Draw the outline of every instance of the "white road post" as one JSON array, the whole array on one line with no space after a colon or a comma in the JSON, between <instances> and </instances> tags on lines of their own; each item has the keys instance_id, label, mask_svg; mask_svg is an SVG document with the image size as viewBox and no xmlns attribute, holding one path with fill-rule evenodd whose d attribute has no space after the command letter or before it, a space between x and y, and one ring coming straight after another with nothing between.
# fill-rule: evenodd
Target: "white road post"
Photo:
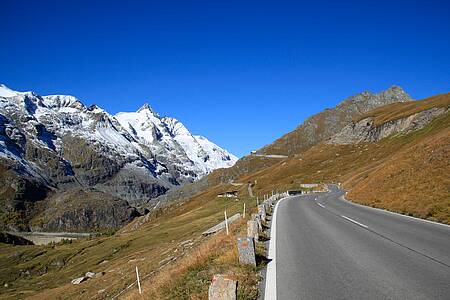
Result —
<instances>
[{"instance_id":1,"label":"white road post","mask_svg":"<svg viewBox=\"0 0 450 300\"><path fill-rule=\"evenodd\" d=\"M228 225L227 214L225 210L224 212L225 220L226 230L226 234L229 235L229 229Z\"/></svg>"},{"instance_id":2,"label":"white road post","mask_svg":"<svg viewBox=\"0 0 450 300\"><path fill-rule=\"evenodd\" d=\"M244 202L243 213L243 218L245 219L246 208L246 204Z\"/></svg>"},{"instance_id":3,"label":"white road post","mask_svg":"<svg viewBox=\"0 0 450 300\"><path fill-rule=\"evenodd\" d=\"M142 294L141 286L140 284L140 280L139 275L138 268L136 265L136 273L138 286L139 292L139 294Z\"/></svg>"},{"instance_id":4,"label":"white road post","mask_svg":"<svg viewBox=\"0 0 450 300\"><path fill-rule=\"evenodd\" d=\"M256 198L257 206L259 206L259 197Z\"/></svg>"}]
</instances>

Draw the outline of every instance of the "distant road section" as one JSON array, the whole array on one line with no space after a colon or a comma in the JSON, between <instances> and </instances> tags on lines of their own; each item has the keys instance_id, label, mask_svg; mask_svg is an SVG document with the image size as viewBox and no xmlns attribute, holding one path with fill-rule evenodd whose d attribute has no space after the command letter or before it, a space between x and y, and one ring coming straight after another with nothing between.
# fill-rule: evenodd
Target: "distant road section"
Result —
<instances>
[{"instance_id":1,"label":"distant road section","mask_svg":"<svg viewBox=\"0 0 450 300\"><path fill-rule=\"evenodd\" d=\"M276 269L276 278L273 283L267 282L266 289L271 289L276 283L275 296L267 300L304 299L450 299L450 226L429 222L354 204L343 199L344 192L332 186L330 192L313 195L289 197L279 202L274 219L276 226L275 245L276 253L271 270Z\"/></svg>"},{"instance_id":2,"label":"distant road section","mask_svg":"<svg viewBox=\"0 0 450 300\"><path fill-rule=\"evenodd\" d=\"M271 155L257 154L253 154L251 155L259 157L274 158L278 158L283 159L289 157L286 155Z\"/></svg>"}]
</instances>

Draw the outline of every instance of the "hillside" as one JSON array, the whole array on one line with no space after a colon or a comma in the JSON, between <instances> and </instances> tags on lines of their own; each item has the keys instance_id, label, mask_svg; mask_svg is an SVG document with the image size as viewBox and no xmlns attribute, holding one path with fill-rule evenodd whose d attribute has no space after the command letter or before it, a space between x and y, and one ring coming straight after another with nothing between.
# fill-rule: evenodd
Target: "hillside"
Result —
<instances>
[{"instance_id":1,"label":"hillside","mask_svg":"<svg viewBox=\"0 0 450 300\"><path fill-rule=\"evenodd\" d=\"M369 92L364 92L348 98L344 100L332 109L327 109L306 119L301 125L291 132L281 137L270 144L257 151L267 154L279 154L290 155L307 149L337 133L354 118L357 118L374 109L391 103L412 101L411 97L401 88L397 86L393 86L390 88L377 94Z\"/></svg>"},{"instance_id":2,"label":"hillside","mask_svg":"<svg viewBox=\"0 0 450 300\"><path fill-rule=\"evenodd\" d=\"M448 223L450 219L448 196L449 179L448 179L450 155L448 147L450 143L449 114L450 94L441 94L422 100L390 104L366 113L352 120L336 134L306 150L298 149L285 159L278 159L250 155L239 160L234 167L214 172L200 181L174 192L173 199L190 197L200 191L204 191L211 187L234 188L230 183L257 183L252 187L255 194L269 193L273 190L282 190L298 187L299 183L316 182L340 182L350 191L348 197L354 201Z\"/></svg>"},{"instance_id":3,"label":"hillside","mask_svg":"<svg viewBox=\"0 0 450 300\"><path fill-rule=\"evenodd\" d=\"M256 151L257 155L247 155L237 161L233 167L225 169L220 169L213 172L199 181L185 186L179 189L175 189L162 196L158 197L153 201L173 201L182 199L193 196L197 193L219 184L227 184L236 181L236 182L247 183L238 178L244 175L257 172L269 167L277 164L285 160L282 158L275 158L270 156L271 154L280 155L290 155L308 150L315 145L329 138L337 133L355 118L361 117L372 109L381 107L388 104L397 103L409 103L412 99L401 87L393 86L388 89L379 93L364 92L347 98L342 101L335 107L331 109L327 109L307 119L293 131L281 137L272 143Z\"/></svg>"},{"instance_id":4,"label":"hillside","mask_svg":"<svg viewBox=\"0 0 450 300\"><path fill-rule=\"evenodd\" d=\"M285 189L298 187L301 182L341 182L349 191L348 197L353 201L420 217L450 223L450 205L448 201L450 181L448 175L450 171L450 111L450 94L443 94L415 102L389 105L370 113L358 122L347 126L354 128L368 127L372 129L360 132L354 131L353 143L335 143L342 138L342 132L326 141L315 146L305 152L296 153L288 159L255 174L250 174L242 177L240 181L252 181L257 180L258 184L254 189L257 193L265 193L273 189ZM370 141L360 140L361 136L379 137ZM390 135L386 136L378 135L384 129ZM415 109L407 110L408 106Z\"/></svg>"}]
</instances>

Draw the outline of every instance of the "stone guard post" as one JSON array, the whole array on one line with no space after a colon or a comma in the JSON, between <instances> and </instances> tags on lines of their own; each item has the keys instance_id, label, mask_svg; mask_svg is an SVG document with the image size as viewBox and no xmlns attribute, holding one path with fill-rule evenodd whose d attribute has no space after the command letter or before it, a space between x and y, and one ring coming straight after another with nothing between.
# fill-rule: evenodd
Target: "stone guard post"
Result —
<instances>
[{"instance_id":1,"label":"stone guard post","mask_svg":"<svg viewBox=\"0 0 450 300\"><path fill-rule=\"evenodd\" d=\"M266 220L266 213L265 206L262 204L258 206L258 213L261 219L261 221L265 222Z\"/></svg>"},{"instance_id":2,"label":"stone guard post","mask_svg":"<svg viewBox=\"0 0 450 300\"><path fill-rule=\"evenodd\" d=\"M253 239L249 237L245 237L241 238L237 238L237 242L239 257L239 263L242 264L250 264L248 265L256 266L255 248Z\"/></svg>"},{"instance_id":3,"label":"stone guard post","mask_svg":"<svg viewBox=\"0 0 450 300\"><path fill-rule=\"evenodd\" d=\"M258 225L257 221L252 220L248 220L250 221L247 221L247 237L253 238L255 242L258 242L259 238Z\"/></svg>"}]
</instances>

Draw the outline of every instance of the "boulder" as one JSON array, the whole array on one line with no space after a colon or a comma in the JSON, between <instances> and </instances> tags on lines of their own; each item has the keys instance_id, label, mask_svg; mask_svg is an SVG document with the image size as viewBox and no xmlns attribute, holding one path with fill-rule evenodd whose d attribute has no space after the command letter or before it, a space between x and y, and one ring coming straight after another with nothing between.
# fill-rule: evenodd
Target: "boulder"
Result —
<instances>
[{"instance_id":1,"label":"boulder","mask_svg":"<svg viewBox=\"0 0 450 300\"><path fill-rule=\"evenodd\" d=\"M89 277L84 276L82 277L76 278L71 281L72 284L77 285L87 280Z\"/></svg>"},{"instance_id":2,"label":"boulder","mask_svg":"<svg viewBox=\"0 0 450 300\"><path fill-rule=\"evenodd\" d=\"M213 277L208 293L208 300L236 300L236 294L237 282L226 275L217 274Z\"/></svg>"}]
</instances>

